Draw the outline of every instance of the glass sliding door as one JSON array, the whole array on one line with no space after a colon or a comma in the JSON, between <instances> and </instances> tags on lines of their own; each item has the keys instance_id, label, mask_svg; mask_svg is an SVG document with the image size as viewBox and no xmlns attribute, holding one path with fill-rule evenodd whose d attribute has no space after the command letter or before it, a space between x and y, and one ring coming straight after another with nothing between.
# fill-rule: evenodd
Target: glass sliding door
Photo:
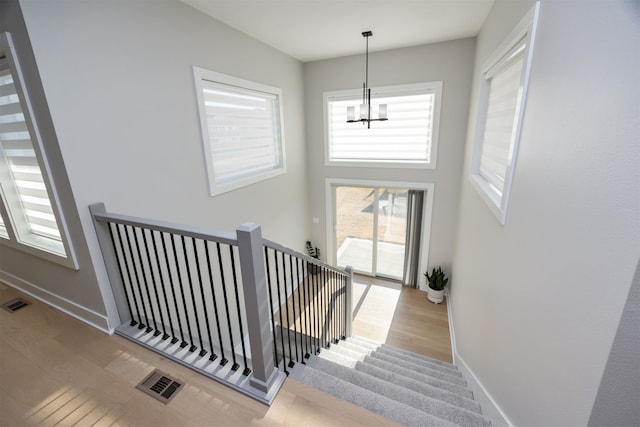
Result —
<instances>
[{"instance_id":1,"label":"glass sliding door","mask_svg":"<svg viewBox=\"0 0 640 427\"><path fill-rule=\"evenodd\" d=\"M373 264L374 219L373 207L376 203L376 189L365 187L352 187L340 186L335 188L336 206L336 225L337 261L339 266L344 267L350 264L357 272L374 275Z\"/></svg>"},{"instance_id":2,"label":"glass sliding door","mask_svg":"<svg viewBox=\"0 0 640 427\"><path fill-rule=\"evenodd\" d=\"M407 205L408 189L379 189L378 201L377 238L375 242L376 250L376 275L397 279L401 279L403 275L406 233L407 229Z\"/></svg>"},{"instance_id":3,"label":"glass sliding door","mask_svg":"<svg viewBox=\"0 0 640 427\"><path fill-rule=\"evenodd\" d=\"M356 272L400 280L403 275L407 217L407 189L398 189L373 187L335 186L336 211L335 216L335 235L337 262L340 267L351 265Z\"/></svg>"}]
</instances>

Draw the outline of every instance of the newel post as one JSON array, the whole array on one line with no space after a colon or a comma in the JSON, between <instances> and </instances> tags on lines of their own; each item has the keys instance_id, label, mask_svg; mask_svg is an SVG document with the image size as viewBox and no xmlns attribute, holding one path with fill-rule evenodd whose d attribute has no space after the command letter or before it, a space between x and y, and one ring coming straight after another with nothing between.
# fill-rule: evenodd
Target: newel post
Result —
<instances>
[{"instance_id":1,"label":"newel post","mask_svg":"<svg viewBox=\"0 0 640 427\"><path fill-rule=\"evenodd\" d=\"M118 263L116 256L116 250L114 247L108 222L96 218L101 215L106 215L106 209L104 203L100 203L89 204L89 209L91 214L107 274L110 284L113 297L117 312L107 307L109 313L110 323L116 326L132 320L130 312L127 308L128 307L126 295L124 293L124 286Z\"/></svg>"},{"instance_id":2,"label":"newel post","mask_svg":"<svg viewBox=\"0 0 640 427\"><path fill-rule=\"evenodd\" d=\"M253 374L249 381L251 386L265 393L269 392L274 385L278 382L279 372L274 365L274 344L270 327L269 295L266 282L263 249L263 242L260 225L252 223L245 223L236 229L240 259L244 298L248 327Z\"/></svg>"},{"instance_id":3,"label":"newel post","mask_svg":"<svg viewBox=\"0 0 640 427\"><path fill-rule=\"evenodd\" d=\"M353 270L351 266L347 266L344 271L347 273L346 292L346 332L346 337L351 337L353 332Z\"/></svg>"}]
</instances>

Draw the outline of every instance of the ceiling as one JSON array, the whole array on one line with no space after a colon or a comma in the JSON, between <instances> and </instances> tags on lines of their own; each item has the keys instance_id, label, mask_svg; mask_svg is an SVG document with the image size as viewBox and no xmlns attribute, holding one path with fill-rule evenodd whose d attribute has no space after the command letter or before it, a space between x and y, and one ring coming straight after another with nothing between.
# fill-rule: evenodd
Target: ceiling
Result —
<instances>
[{"instance_id":1,"label":"ceiling","mask_svg":"<svg viewBox=\"0 0 640 427\"><path fill-rule=\"evenodd\" d=\"M363 53L366 45L361 33L370 29L374 35L369 40L370 52L475 36L481 28L494 0L179 0L210 16L303 62Z\"/></svg>"}]
</instances>

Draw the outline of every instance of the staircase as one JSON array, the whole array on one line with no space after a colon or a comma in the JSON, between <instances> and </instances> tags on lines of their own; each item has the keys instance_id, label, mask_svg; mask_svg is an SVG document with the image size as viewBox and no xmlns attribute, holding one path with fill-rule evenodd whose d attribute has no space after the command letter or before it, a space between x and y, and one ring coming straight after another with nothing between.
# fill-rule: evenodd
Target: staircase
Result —
<instances>
[{"instance_id":1,"label":"staircase","mask_svg":"<svg viewBox=\"0 0 640 427\"><path fill-rule=\"evenodd\" d=\"M482 415L480 405L473 400L473 395L455 365L359 337L351 337L321 351L318 356L310 356L305 365L297 364L290 374L291 378L407 426L436 426L440 427L465 426L491 426L491 421Z\"/></svg>"}]
</instances>

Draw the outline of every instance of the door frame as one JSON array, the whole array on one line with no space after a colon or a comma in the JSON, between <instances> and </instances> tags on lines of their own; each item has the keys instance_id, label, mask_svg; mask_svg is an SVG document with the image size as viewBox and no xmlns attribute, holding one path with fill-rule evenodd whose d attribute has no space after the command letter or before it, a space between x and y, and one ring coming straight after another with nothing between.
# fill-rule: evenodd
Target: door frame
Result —
<instances>
[{"instance_id":1,"label":"door frame","mask_svg":"<svg viewBox=\"0 0 640 427\"><path fill-rule=\"evenodd\" d=\"M419 254L420 264L419 262L420 273L427 270L430 241L435 185L434 183L399 181L364 180L360 179L325 178L326 231L327 253L327 261L333 265L337 265L337 251L335 247L336 219L335 187L340 186L369 187L376 187L406 189L415 190L424 190L426 194L423 207L423 226Z\"/></svg>"}]
</instances>

